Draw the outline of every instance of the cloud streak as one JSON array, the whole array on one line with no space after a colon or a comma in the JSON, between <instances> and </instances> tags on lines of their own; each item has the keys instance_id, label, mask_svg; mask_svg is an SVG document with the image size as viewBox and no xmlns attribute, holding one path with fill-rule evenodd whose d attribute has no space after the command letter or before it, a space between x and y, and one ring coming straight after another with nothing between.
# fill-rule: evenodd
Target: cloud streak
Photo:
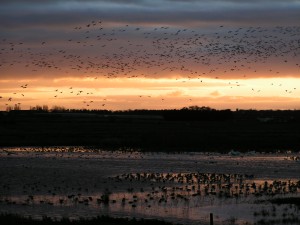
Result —
<instances>
[{"instance_id":1,"label":"cloud streak","mask_svg":"<svg viewBox=\"0 0 300 225\"><path fill-rule=\"evenodd\" d=\"M160 1L155 1L11 1L1 3L0 8L0 27L8 29L13 28L43 26L53 26L72 25L85 22L94 19L100 19L106 22L125 23L166 24L181 25L189 23L197 26L204 23L235 24L240 25L245 24L249 25L258 23L262 24L277 25L284 24L295 25L299 25L300 17L300 6L299 1L206 1Z\"/></svg>"},{"instance_id":2,"label":"cloud streak","mask_svg":"<svg viewBox=\"0 0 300 225\"><path fill-rule=\"evenodd\" d=\"M294 86L300 82L297 78L290 86L283 82L276 84L273 80L277 78L300 77L299 57L300 53L300 1L296 0L186 0L131 0L127 1L117 0L43 0L3 0L0 4L0 83L1 95L6 96L0 102L6 102L26 79L32 80L32 104L44 99L36 97L40 94L51 102L59 101L66 104L71 94L54 97L53 88L69 90L68 86L99 91L99 98L110 94L114 100L114 108L118 105L132 107L141 102L139 95L153 93L153 100L146 102L151 108L167 106L160 99L169 98L168 107L185 107L189 98L193 97L193 104L231 105L234 109L239 105L248 106L259 100L259 106L277 104L283 107L284 99L288 99L290 108L299 99L295 97L298 93ZM274 82L272 87L263 87L256 78L268 78L267 86ZM275 92L278 100L273 101L270 96ZM74 105L81 100L74 99ZM27 88L25 94L30 94ZM84 96L90 99L93 96Z\"/></svg>"}]
</instances>

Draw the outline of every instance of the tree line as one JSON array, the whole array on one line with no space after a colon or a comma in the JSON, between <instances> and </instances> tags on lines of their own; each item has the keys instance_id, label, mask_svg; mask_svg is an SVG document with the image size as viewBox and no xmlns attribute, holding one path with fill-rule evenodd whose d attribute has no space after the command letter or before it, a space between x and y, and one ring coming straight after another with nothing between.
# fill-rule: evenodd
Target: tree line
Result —
<instances>
[{"instance_id":1,"label":"tree line","mask_svg":"<svg viewBox=\"0 0 300 225\"><path fill-rule=\"evenodd\" d=\"M185 107L178 109L138 109L118 110L96 109L68 109L62 106L58 106L48 107L48 105L37 105L32 107L28 110L21 110L20 105L15 105L17 106L9 108L5 111L10 114L28 114L45 113L49 114L54 113L89 113L101 115L128 115L159 116L163 117L166 121L175 121L179 120L184 121L222 121L234 119L245 120L249 120L253 119L258 120L261 122L281 122L300 121L300 110L266 110L244 109L238 109L234 110L228 109L223 109L219 110L206 106L198 106L196 105Z\"/></svg>"}]
</instances>

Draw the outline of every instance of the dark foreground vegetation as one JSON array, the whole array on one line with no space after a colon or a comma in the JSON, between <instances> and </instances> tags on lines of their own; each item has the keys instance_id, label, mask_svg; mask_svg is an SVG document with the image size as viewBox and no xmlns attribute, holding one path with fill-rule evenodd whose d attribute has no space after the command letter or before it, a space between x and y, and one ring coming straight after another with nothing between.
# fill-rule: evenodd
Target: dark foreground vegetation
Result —
<instances>
[{"instance_id":1,"label":"dark foreground vegetation","mask_svg":"<svg viewBox=\"0 0 300 225\"><path fill-rule=\"evenodd\" d=\"M24 217L16 215L6 214L2 214L0 217L1 225L172 225L172 223L167 222L159 220L141 219L138 220L133 218L134 219L122 218L115 218L104 216L99 217L91 219L85 219L73 220L73 221L66 218L64 218L60 220L54 220L48 217L44 217L44 218L40 220L29 218Z\"/></svg>"},{"instance_id":2,"label":"dark foreground vegetation","mask_svg":"<svg viewBox=\"0 0 300 225\"><path fill-rule=\"evenodd\" d=\"M292 204L298 207L299 209L300 207L300 197L287 197L285 198L277 198L270 200L271 203L280 205L283 204Z\"/></svg>"},{"instance_id":3,"label":"dark foreground vegetation","mask_svg":"<svg viewBox=\"0 0 300 225\"><path fill-rule=\"evenodd\" d=\"M136 148L147 151L219 151L227 152L232 149L240 151L247 151L251 150L260 151L294 150L300 151L300 110L273 111L239 110L234 111L228 110L216 110L206 107L193 106L177 110L138 110L118 111L96 110L67 110L60 108L50 111L39 108L32 110L13 110L9 112L0 112L0 146L60 146L75 145L114 149L119 148Z\"/></svg>"}]
</instances>

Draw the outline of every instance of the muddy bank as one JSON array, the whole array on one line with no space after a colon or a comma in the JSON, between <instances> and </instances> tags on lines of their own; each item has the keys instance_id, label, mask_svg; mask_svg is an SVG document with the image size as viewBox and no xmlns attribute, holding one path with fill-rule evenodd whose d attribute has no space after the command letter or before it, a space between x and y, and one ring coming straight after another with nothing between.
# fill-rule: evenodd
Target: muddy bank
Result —
<instances>
[{"instance_id":1,"label":"muddy bank","mask_svg":"<svg viewBox=\"0 0 300 225\"><path fill-rule=\"evenodd\" d=\"M21 224L26 225L26 224L35 225L94 225L98 224L105 225L157 225L173 225L173 223L166 222L161 220L148 220L140 219L140 220L124 218L113 218L105 216L97 217L93 219L70 220L66 218L59 220L54 220L48 217L45 217L40 220L31 218L32 217L24 217L12 214L1 214L0 217L1 224L6 225L17 225Z\"/></svg>"}]
</instances>

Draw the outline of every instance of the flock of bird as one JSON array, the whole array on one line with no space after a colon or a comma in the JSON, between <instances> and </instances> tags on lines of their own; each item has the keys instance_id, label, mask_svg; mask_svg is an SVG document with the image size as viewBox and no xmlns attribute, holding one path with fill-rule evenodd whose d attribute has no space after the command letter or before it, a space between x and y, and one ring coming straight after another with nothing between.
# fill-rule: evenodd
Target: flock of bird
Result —
<instances>
[{"instance_id":1,"label":"flock of bird","mask_svg":"<svg viewBox=\"0 0 300 225\"><path fill-rule=\"evenodd\" d=\"M88 188L80 186L75 187L70 185L65 181L51 188L47 185L39 181L29 184L22 184L23 195L16 198L4 197L0 197L0 204L15 205L24 205L22 206L45 204L57 206L66 205L69 207L81 204L88 206L96 207L100 205L120 204L124 207L126 205L133 208L144 205L149 208L158 204L167 206L167 204L176 205L180 202L185 203L191 202L197 198L202 201L206 198L226 199L233 198L245 198L252 196L257 198L261 197L274 196L299 193L300 187L300 180L293 181L289 180L255 181L251 175L235 174L199 173L200 172L188 173L158 173L144 172L142 173L128 173L108 178L113 185L122 186L123 188L128 185L127 191L115 192L111 189L107 188L99 194L97 190L97 183L93 183L93 188ZM12 187L8 184L3 184L0 187L1 192L9 192ZM144 186L137 188L139 183L144 183ZM24 169L30 170L33 168L24 167Z\"/></svg>"},{"instance_id":2,"label":"flock of bird","mask_svg":"<svg viewBox=\"0 0 300 225\"><path fill-rule=\"evenodd\" d=\"M219 197L238 197L247 196L251 194L256 195L254 196L271 195L293 193L297 193L300 188L300 181L293 182L292 180L286 181L275 180L271 182L265 181L261 183L254 180L254 175L242 174L229 174L205 173L196 172L192 173L129 173L116 176L116 177L111 178L118 182L128 181L133 182L157 182L165 184L167 185L160 188L162 192L179 190L185 192L186 196L216 195ZM175 183L183 186L170 188L166 187L170 183Z\"/></svg>"},{"instance_id":3,"label":"flock of bird","mask_svg":"<svg viewBox=\"0 0 300 225\"><path fill-rule=\"evenodd\" d=\"M263 75L273 77L280 77L288 70L297 75L300 71L300 27L296 26L285 27L281 26L273 27L244 27L234 28L221 25L212 29L205 29L179 28L167 26L155 27L141 27L129 24L113 28L98 19L83 25L77 26L65 33L60 40L42 39L35 38L33 43L29 41L11 40L5 37L0 40L0 71L4 74L17 74L21 70L26 75L38 77L43 73L50 77L57 74L63 77L68 76L79 77L83 79L89 79L97 82L98 78L161 78L171 76L179 82L187 82L192 79L198 79L200 87L205 78L214 79L246 79ZM95 101L89 99L97 94L89 91L83 91L84 87L67 87L69 88L54 89L51 98L57 99L64 97L66 93L79 97L84 107L103 107L107 104L104 99L99 105L95 106ZM7 105L14 103L20 106L22 99L26 97L24 90L30 88L30 84L22 84L18 93L0 94L0 101ZM288 87L281 83L272 82L269 86L280 87L283 94L291 94L296 91L297 87ZM229 88L237 88L244 85L237 81L226 83ZM264 91L255 87L249 87L249 92L262 92ZM162 102L166 98L160 98ZM136 97L146 97L140 95Z\"/></svg>"},{"instance_id":4,"label":"flock of bird","mask_svg":"<svg viewBox=\"0 0 300 225\"><path fill-rule=\"evenodd\" d=\"M250 204L256 208L265 207L267 202L282 197L286 198L299 196L300 190L300 179L281 178L281 174L275 178L263 177L251 174L258 172L257 168L248 169L241 173L231 172L200 172L207 169L204 162L199 168L187 166L185 172L173 172L173 167L178 169L176 163L172 164L168 170L153 169L150 163L151 169L141 168L136 171L130 172L122 166L126 160L118 157L133 157L127 162L134 162L138 165L145 165L137 161L140 152L100 152L95 148L76 147L46 147L36 148L32 147L20 148L8 148L4 153L12 153L4 157L5 162L1 176L3 181L0 186L0 206L6 210L23 210L34 216L50 212L59 212L55 215L70 211L77 216L93 215L94 210L97 214L104 209L113 209L119 212L131 213L148 211L151 216L156 215L157 211L163 211L173 209L183 210L187 207L191 209L196 208L198 212L207 207L219 207L219 204L224 204L227 208L227 201L231 204ZM11 171L24 171L20 176L10 176ZM111 170L110 176L102 171ZM281 163L283 158L279 156L277 160ZM81 155L92 156L82 159ZM18 162L12 165L11 160ZM118 162L112 167L112 162ZM210 167L210 171L215 170ZM40 209L36 211L31 209Z\"/></svg>"}]
</instances>

